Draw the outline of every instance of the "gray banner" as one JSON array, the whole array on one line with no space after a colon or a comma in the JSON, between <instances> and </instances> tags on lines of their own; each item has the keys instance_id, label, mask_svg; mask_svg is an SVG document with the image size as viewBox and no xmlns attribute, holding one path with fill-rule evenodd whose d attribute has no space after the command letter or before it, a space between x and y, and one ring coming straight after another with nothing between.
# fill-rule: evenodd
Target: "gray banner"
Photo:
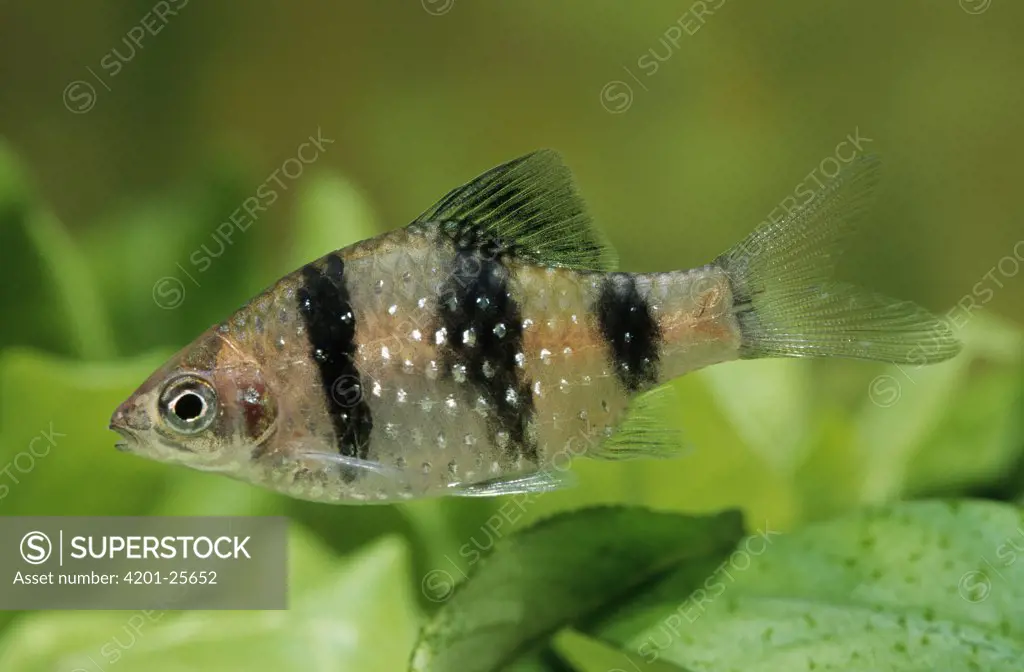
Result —
<instances>
[{"instance_id":1,"label":"gray banner","mask_svg":"<svg viewBox=\"0 0 1024 672\"><path fill-rule=\"evenodd\" d=\"M280 517L0 517L0 610L41 609L287 609L287 518Z\"/></svg>"}]
</instances>

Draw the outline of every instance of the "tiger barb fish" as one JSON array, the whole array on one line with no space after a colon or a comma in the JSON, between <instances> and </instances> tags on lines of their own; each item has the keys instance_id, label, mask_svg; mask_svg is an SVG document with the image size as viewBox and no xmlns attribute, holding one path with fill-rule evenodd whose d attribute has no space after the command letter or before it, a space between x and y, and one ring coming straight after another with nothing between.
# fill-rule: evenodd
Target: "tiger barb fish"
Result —
<instances>
[{"instance_id":1,"label":"tiger barb fish","mask_svg":"<svg viewBox=\"0 0 1024 672\"><path fill-rule=\"evenodd\" d=\"M654 273L615 272L616 255L593 228L568 171L556 153L543 149L495 168L450 193L407 226L325 255L282 279L178 353L139 387L113 414L110 426L124 437L118 448L152 459L220 473L302 499L335 503L373 503L442 495L479 496L546 491L567 485L567 458L668 457L677 453L683 442L663 419L673 409L669 381L699 368L730 360L769 357L841 357L924 364L954 357L960 346L945 323L914 303L895 300L831 279L838 241L865 204L877 172L874 159L857 159L783 220L762 225L740 244L699 269Z\"/></svg>"}]
</instances>

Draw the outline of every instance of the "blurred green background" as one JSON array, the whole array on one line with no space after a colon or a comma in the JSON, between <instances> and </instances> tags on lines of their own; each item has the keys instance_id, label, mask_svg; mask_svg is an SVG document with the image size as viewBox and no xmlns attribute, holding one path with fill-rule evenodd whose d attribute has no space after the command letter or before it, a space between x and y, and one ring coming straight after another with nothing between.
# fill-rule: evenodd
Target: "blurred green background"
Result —
<instances>
[{"instance_id":1,"label":"blurred green background","mask_svg":"<svg viewBox=\"0 0 1024 672\"><path fill-rule=\"evenodd\" d=\"M961 358L926 370L846 362L746 362L715 367L680 380L678 422L695 450L677 463L579 464L580 487L540 498L515 525L582 504L628 502L688 512L737 507L783 531L868 504L907 496L967 494L1016 500L1021 496L1024 399L1024 230L1018 196L1024 140L1022 5L1000 0L885 3L697 3L714 11L699 18L689 2L472 3L467 0L279 4L170 0L0 3L0 462L7 466L0 514L214 515L282 513L294 518L293 609L286 613L169 613L139 636L123 629L130 613L0 613L0 670L104 670L117 637L117 670L238 669L403 670L417 627L447 594L424 579L437 569L457 579L466 568L460 547L488 545L487 522L500 501L430 501L394 507L332 507L291 501L246 485L118 454L106 425L113 407L170 354L281 275L332 249L407 223L446 191L496 164L543 146L563 152L598 223L619 250L623 270L663 270L701 265L746 235L854 133L884 164L879 196L844 264L847 278L950 314L967 347ZM213 233L317 132L332 142L293 179L283 176L278 200L223 247ZM64 434L25 472L10 465L43 430ZM200 271L190 257L205 244L212 263Z\"/></svg>"}]
</instances>

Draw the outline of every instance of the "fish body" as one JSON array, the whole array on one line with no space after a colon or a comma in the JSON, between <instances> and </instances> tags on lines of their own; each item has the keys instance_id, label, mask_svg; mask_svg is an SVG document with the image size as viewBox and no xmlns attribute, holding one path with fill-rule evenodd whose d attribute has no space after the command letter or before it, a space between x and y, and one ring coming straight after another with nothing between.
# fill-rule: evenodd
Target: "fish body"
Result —
<instances>
[{"instance_id":1,"label":"fish body","mask_svg":"<svg viewBox=\"0 0 1024 672\"><path fill-rule=\"evenodd\" d=\"M835 240L869 188L874 166L868 162L826 186L814 201L784 223L756 231L742 244L705 266L691 270L641 274L615 272L613 253L590 226L567 171L555 153L542 150L494 169L448 195L406 227L331 253L283 278L170 360L115 411L111 425L127 438L121 448L160 460L223 473L303 499L335 503L382 502L437 495L489 495L548 490L565 485L568 461L579 456L616 459L638 456L670 456L681 447L678 437L658 423L659 408L672 404L663 383L693 370L724 361L763 356L841 356L900 361L919 349L926 363L954 356L959 346L945 325L921 308L829 281Z\"/></svg>"}]
</instances>

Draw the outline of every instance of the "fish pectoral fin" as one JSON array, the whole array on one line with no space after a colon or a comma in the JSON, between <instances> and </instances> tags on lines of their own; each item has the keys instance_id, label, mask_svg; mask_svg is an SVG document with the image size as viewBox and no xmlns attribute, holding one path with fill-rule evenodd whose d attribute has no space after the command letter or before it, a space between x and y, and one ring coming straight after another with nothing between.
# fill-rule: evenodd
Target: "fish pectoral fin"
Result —
<instances>
[{"instance_id":1,"label":"fish pectoral fin","mask_svg":"<svg viewBox=\"0 0 1024 672\"><path fill-rule=\"evenodd\" d=\"M671 384L660 386L636 396L630 403L626 411L625 417L613 435L600 444L595 450L587 452L587 457L609 460L618 460L638 458L676 458L690 452L692 448L686 440L682 430L668 422L668 418L679 413L680 401Z\"/></svg>"},{"instance_id":2,"label":"fish pectoral fin","mask_svg":"<svg viewBox=\"0 0 1024 672\"><path fill-rule=\"evenodd\" d=\"M539 150L489 170L472 181L450 192L415 220L414 224L438 224L442 232L456 241L479 245L490 244L510 255L539 265L605 271L616 268L615 252L592 226L581 198L576 191L570 172L557 153L551 150Z\"/></svg>"},{"instance_id":3,"label":"fish pectoral fin","mask_svg":"<svg viewBox=\"0 0 1024 672\"><path fill-rule=\"evenodd\" d=\"M342 468L352 469L358 472L371 472L388 478L397 479L402 475L400 470L396 467L392 467L379 463L350 456L346 456L339 453L328 453L316 451L305 451L297 453L297 457L304 459L312 460Z\"/></svg>"},{"instance_id":4,"label":"fish pectoral fin","mask_svg":"<svg viewBox=\"0 0 1024 672\"><path fill-rule=\"evenodd\" d=\"M449 486L449 494L464 497L486 497L515 494L549 492L571 486L575 484L575 478L568 472L541 471L531 474L496 478L481 482L469 484L456 483Z\"/></svg>"}]
</instances>

